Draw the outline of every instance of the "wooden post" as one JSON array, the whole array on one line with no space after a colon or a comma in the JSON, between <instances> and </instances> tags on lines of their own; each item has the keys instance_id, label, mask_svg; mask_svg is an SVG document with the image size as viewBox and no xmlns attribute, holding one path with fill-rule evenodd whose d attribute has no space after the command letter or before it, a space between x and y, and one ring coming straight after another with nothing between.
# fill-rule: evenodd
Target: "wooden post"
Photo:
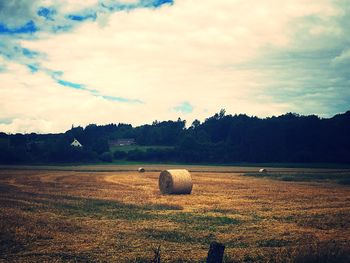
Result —
<instances>
[{"instance_id":1,"label":"wooden post","mask_svg":"<svg viewBox=\"0 0 350 263\"><path fill-rule=\"evenodd\" d=\"M223 258L225 246L223 244L213 241L210 245L209 251L208 252L207 263L221 263L223 262Z\"/></svg>"},{"instance_id":2,"label":"wooden post","mask_svg":"<svg viewBox=\"0 0 350 263\"><path fill-rule=\"evenodd\" d=\"M150 262L153 263L161 263L160 247L160 244L157 249L153 249L154 253L154 259Z\"/></svg>"}]
</instances>

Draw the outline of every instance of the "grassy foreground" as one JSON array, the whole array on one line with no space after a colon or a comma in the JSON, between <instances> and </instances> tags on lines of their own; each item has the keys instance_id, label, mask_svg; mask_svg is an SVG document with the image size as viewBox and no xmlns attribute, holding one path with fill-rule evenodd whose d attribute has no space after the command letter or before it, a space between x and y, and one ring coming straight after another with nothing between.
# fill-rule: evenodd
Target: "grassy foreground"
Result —
<instances>
[{"instance_id":1,"label":"grassy foreground","mask_svg":"<svg viewBox=\"0 0 350 263\"><path fill-rule=\"evenodd\" d=\"M161 257L164 262L199 262L205 260L210 242L215 240L226 244L225 262L348 262L350 241L350 186L338 184L331 178L343 175L344 171L335 176L334 171L324 170L305 171L309 174L326 174L327 180L323 180L310 176L309 180L273 180L269 177L243 176L242 172L220 170L221 168L196 167L196 171L192 172L194 187L192 194L185 196L164 196L159 193L157 182L159 172L148 172L141 174L129 171L101 172L85 171L21 170L0 170L0 261L11 262L150 262L154 255L153 249L161 245ZM294 171L279 172L277 174L293 177ZM248 172L252 170L241 167L239 171Z\"/></svg>"}]
</instances>

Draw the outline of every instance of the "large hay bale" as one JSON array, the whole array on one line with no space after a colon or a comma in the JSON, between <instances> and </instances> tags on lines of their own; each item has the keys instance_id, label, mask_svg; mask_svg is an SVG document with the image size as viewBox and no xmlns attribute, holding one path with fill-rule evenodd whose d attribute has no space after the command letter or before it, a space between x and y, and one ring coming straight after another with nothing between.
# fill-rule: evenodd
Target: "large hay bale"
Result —
<instances>
[{"instance_id":1,"label":"large hay bale","mask_svg":"<svg viewBox=\"0 0 350 263\"><path fill-rule=\"evenodd\" d=\"M191 175L188 170L182 169L175 169L171 170L165 170L160 173L159 180L159 188L162 194L190 194L192 190L193 185Z\"/></svg>"},{"instance_id":2,"label":"large hay bale","mask_svg":"<svg viewBox=\"0 0 350 263\"><path fill-rule=\"evenodd\" d=\"M138 170L139 173L144 173L145 171L146 170L142 167L138 168Z\"/></svg>"}]
</instances>

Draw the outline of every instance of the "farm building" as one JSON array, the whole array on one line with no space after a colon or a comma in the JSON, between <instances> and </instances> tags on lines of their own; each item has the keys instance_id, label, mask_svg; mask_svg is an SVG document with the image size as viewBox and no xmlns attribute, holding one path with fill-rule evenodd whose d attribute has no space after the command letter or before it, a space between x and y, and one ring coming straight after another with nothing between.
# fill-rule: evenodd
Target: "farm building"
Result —
<instances>
[{"instance_id":1,"label":"farm building","mask_svg":"<svg viewBox=\"0 0 350 263\"><path fill-rule=\"evenodd\" d=\"M136 139L131 138L127 138L125 139L121 139L110 141L109 140L109 145L112 146L125 146L132 145L136 143L135 140Z\"/></svg>"},{"instance_id":2,"label":"farm building","mask_svg":"<svg viewBox=\"0 0 350 263\"><path fill-rule=\"evenodd\" d=\"M72 143L70 145L74 147L82 147L82 144L76 139L74 139Z\"/></svg>"}]
</instances>

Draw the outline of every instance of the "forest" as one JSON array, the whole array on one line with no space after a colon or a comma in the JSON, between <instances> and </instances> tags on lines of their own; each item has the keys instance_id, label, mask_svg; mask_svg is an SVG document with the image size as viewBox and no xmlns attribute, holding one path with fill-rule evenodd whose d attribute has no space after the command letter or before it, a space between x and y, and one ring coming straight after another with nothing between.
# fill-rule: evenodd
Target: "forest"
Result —
<instances>
[{"instance_id":1,"label":"forest","mask_svg":"<svg viewBox=\"0 0 350 263\"><path fill-rule=\"evenodd\" d=\"M7 134L0 131L0 164L44 164L67 163L90 163L124 161L193 163L228 164L243 162L270 163L350 163L350 111L327 118L321 118L315 115L304 116L293 113L265 118L260 118L243 114L235 115L226 114L225 109L202 121L195 120L191 125L186 125L186 121L179 118L177 121L155 121L151 124L135 127L124 123L103 125L90 124L85 127L73 127L64 133L52 134ZM148 146L145 151L137 148L127 151L111 146L111 142L126 138L134 139L137 146ZM74 147L70 145L75 137L84 147Z\"/></svg>"}]
</instances>

